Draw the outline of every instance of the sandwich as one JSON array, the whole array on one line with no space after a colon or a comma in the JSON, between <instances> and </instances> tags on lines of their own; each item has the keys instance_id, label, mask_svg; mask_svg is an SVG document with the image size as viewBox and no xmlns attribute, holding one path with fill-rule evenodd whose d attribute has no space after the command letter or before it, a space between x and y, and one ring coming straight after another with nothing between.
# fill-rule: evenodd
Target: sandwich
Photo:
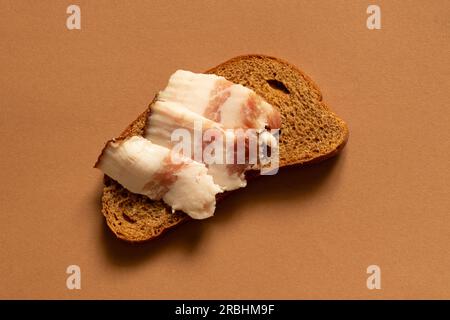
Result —
<instances>
[{"instance_id":1,"label":"sandwich","mask_svg":"<svg viewBox=\"0 0 450 320\"><path fill-rule=\"evenodd\" d=\"M147 109L117 137L107 142L95 164L104 174L104 185L102 197L102 212L111 231L120 239L133 243L146 241L156 238L171 228L189 220L211 218L214 214L216 205L232 192L244 189L249 180L260 176L274 174L284 167L318 162L335 155L345 146L349 134L347 125L324 104L320 90L304 73L294 66L280 59L262 55L247 55L233 58L203 73L179 70L171 75L166 87L157 94ZM269 176L260 179L271 180Z\"/></svg>"}]
</instances>

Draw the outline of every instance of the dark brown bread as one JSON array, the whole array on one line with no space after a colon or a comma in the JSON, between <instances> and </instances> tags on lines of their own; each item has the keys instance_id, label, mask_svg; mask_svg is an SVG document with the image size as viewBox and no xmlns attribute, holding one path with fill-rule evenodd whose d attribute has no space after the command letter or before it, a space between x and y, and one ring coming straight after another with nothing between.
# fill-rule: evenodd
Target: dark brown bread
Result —
<instances>
[{"instance_id":1,"label":"dark brown bread","mask_svg":"<svg viewBox=\"0 0 450 320\"><path fill-rule=\"evenodd\" d=\"M322 96L318 88L310 79L294 66L279 59L262 55L247 55L237 57L223 63L218 66L207 71L224 77L235 83L239 83L252 89L280 111L282 119L280 142L280 166L297 165L319 161L337 154L344 146L348 138L348 130L346 124L333 113L322 101ZM144 196L131 193L115 181L105 175L102 202L102 212L106 219L107 224L118 238L131 242L140 242L153 239L172 227L190 219L187 215L182 212L172 213L171 209L161 201L154 201ZM153 101L147 110L143 113L122 133L120 137L128 137L134 135L142 135L148 113L152 105Z\"/></svg>"}]
</instances>

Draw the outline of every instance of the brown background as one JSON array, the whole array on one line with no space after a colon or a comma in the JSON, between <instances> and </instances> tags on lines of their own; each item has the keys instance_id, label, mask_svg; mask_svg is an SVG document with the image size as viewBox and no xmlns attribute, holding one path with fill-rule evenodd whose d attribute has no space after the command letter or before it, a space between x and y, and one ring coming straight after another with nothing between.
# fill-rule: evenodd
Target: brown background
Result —
<instances>
[{"instance_id":1,"label":"brown background","mask_svg":"<svg viewBox=\"0 0 450 320\"><path fill-rule=\"evenodd\" d=\"M0 1L0 98L1 109L0 210L0 298L450 298L450 192L449 29L450 2L444 1L376 1L382 8L382 30L372 32L365 27L367 1L75 1L82 9L82 31L68 31L65 26L67 1ZM220 205L214 218L205 221L188 223L155 242L134 248L115 239L107 229L100 212L102 173L91 168L105 140L116 135L148 105L156 91L164 87L170 74L179 68L201 72L238 54L263 53L281 57L299 66L319 84L326 102L350 125L350 142L339 158L308 168L292 170L258 180ZM82 290L66 290L66 269L72 263L82 267ZM366 268L373 263L382 268L382 291L366 289Z\"/></svg>"}]
</instances>

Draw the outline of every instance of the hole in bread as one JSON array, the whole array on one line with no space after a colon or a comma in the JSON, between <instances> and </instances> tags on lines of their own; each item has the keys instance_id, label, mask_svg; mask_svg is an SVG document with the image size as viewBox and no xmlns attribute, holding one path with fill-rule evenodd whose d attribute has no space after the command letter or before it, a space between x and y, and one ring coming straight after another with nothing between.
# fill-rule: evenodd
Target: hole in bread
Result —
<instances>
[{"instance_id":1,"label":"hole in bread","mask_svg":"<svg viewBox=\"0 0 450 320\"><path fill-rule=\"evenodd\" d=\"M286 94L290 94L290 92L289 90L283 82L273 79L268 79L270 80L266 80L270 87L276 90L277 90L281 91Z\"/></svg>"},{"instance_id":2,"label":"hole in bread","mask_svg":"<svg viewBox=\"0 0 450 320\"><path fill-rule=\"evenodd\" d=\"M134 220L124 212L123 211L122 215L125 221L126 221L130 223L135 223L135 220Z\"/></svg>"}]
</instances>

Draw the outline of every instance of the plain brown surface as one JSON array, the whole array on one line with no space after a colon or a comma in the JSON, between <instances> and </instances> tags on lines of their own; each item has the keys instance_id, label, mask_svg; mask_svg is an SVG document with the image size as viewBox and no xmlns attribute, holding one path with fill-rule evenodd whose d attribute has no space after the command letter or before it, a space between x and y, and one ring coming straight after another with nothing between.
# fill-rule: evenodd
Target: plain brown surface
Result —
<instances>
[{"instance_id":1,"label":"plain brown surface","mask_svg":"<svg viewBox=\"0 0 450 320\"><path fill-rule=\"evenodd\" d=\"M99 1L76 1L82 9L82 31L68 31L65 26L67 1L0 1L0 133L2 149L0 160L0 298L450 298L450 129L449 60L450 44L450 1L377 1L382 10L382 30L370 31L365 26L367 1ZM261 53L277 56L297 65L317 82L328 105L350 125L350 141L340 157L315 166L281 172L276 176L259 179L221 204L214 218L181 226L155 242L133 247L114 238L100 213L102 173L92 167L104 142L118 134L148 105L156 91L164 87L171 73L180 68L201 72L238 54ZM66 267L72 263L81 266L82 290L66 289ZM375 263L382 269L382 290L366 289L366 268Z\"/></svg>"}]
</instances>

